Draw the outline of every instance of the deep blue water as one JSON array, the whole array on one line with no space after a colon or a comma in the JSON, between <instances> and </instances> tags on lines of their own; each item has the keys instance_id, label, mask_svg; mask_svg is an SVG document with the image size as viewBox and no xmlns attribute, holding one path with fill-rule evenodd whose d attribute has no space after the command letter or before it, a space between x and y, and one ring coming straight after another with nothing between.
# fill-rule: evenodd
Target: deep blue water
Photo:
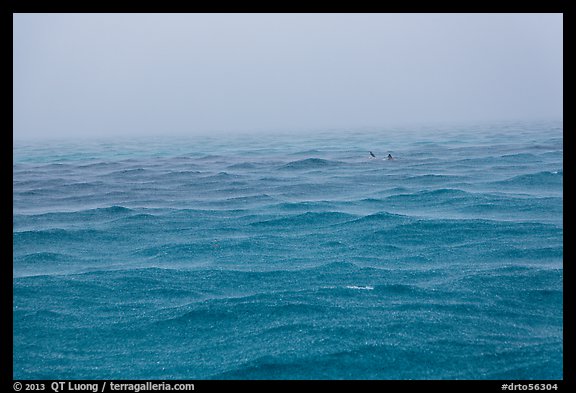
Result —
<instances>
[{"instance_id":1,"label":"deep blue water","mask_svg":"<svg viewBox=\"0 0 576 393\"><path fill-rule=\"evenodd\" d=\"M288 135L253 135L15 142L13 170L14 379L29 379L554 379L562 378L563 139L561 121L411 129L357 130ZM382 160L390 152L397 160ZM378 159L367 159L371 149Z\"/></svg>"}]
</instances>

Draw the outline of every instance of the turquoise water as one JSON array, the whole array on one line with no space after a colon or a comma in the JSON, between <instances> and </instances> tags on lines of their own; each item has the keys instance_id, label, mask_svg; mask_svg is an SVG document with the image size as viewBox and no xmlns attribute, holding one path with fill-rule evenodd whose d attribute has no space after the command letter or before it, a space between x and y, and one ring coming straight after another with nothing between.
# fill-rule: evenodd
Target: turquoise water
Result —
<instances>
[{"instance_id":1,"label":"turquoise water","mask_svg":"<svg viewBox=\"0 0 576 393\"><path fill-rule=\"evenodd\" d=\"M562 379L563 138L561 121L434 128L311 132L307 134L71 140L14 143L13 190L14 379ZM390 152L397 160L382 160ZM370 150L378 159L367 158Z\"/></svg>"}]
</instances>

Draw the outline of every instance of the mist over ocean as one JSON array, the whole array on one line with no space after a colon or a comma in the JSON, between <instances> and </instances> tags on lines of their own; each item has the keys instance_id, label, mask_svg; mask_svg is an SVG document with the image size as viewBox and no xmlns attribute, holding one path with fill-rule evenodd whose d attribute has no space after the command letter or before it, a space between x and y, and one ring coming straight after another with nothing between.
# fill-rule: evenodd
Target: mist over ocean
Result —
<instances>
[{"instance_id":1,"label":"mist over ocean","mask_svg":"<svg viewBox=\"0 0 576 393\"><path fill-rule=\"evenodd\" d=\"M269 134L37 141L15 141L13 168L13 364L16 379L562 379L563 125L559 122L515 122L440 128L328 131L294 135ZM384 160L389 152L396 160Z\"/></svg>"}]
</instances>

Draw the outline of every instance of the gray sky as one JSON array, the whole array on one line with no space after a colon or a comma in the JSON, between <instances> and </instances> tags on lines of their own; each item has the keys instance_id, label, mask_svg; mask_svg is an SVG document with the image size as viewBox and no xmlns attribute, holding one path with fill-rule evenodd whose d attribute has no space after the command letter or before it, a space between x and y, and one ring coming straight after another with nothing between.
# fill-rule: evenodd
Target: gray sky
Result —
<instances>
[{"instance_id":1,"label":"gray sky","mask_svg":"<svg viewBox=\"0 0 576 393\"><path fill-rule=\"evenodd\" d=\"M220 131L243 131L308 130L449 122L546 119L562 119L563 79L563 14L14 14L13 63L14 137L93 135L190 134Z\"/></svg>"}]
</instances>

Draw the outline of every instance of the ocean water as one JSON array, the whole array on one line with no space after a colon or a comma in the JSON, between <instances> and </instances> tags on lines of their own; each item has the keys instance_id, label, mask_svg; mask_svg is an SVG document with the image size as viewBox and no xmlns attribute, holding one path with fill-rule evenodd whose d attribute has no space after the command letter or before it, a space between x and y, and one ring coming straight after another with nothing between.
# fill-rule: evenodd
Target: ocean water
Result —
<instances>
[{"instance_id":1,"label":"ocean water","mask_svg":"<svg viewBox=\"0 0 576 393\"><path fill-rule=\"evenodd\" d=\"M325 131L302 134L260 134L15 142L13 149L13 376L20 379L562 379L563 139L562 122L511 122L486 125ZM382 160L390 151L396 160ZM373 151L378 159L368 159L368 151Z\"/></svg>"}]
</instances>

